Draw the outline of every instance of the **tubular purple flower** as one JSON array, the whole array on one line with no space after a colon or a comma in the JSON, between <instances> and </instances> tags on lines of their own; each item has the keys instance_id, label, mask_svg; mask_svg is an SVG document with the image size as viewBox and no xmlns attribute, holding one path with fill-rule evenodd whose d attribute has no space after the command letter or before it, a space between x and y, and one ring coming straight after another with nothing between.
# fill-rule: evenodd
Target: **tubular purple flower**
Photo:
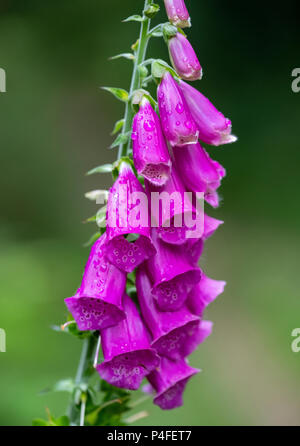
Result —
<instances>
[{"instance_id":1,"label":"tubular purple flower","mask_svg":"<svg viewBox=\"0 0 300 446\"><path fill-rule=\"evenodd\" d=\"M136 307L129 297L125 294L123 298L123 305L127 318L112 327L101 330L101 338L104 361L96 367L100 377L116 387L132 390L137 390L145 376L155 369L159 366L160 360L155 351L150 346L149 339L149 335L140 317Z\"/></svg>"},{"instance_id":2,"label":"tubular purple flower","mask_svg":"<svg viewBox=\"0 0 300 446\"><path fill-rule=\"evenodd\" d=\"M149 101L144 97L141 102L139 111L135 116L133 123L132 135L133 145L133 158L135 166L139 174L143 176L152 183L156 185L164 185L170 175L171 165L171 161L167 146L162 131L160 121L156 113L153 109Z\"/></svg>"},{"instance_id":3,"label":"tubular purple flower","mask_svg":"<svg viewBox=\"0 0 300 446\"><path fill-rule=\"evenodd\" d=\"M189 260L192 266L197 266L204 249L204 243L207 239L211 237L221 224L223 224L223 221L218 220L211 217L205 214L204 217L204 230L203 234L201 238L191 238L186 241L185 245L182 246L183 251L188 253Z\"/></svg>"},{"instance_id":4,"label":"tubular purple flower","mask_svg":"<svg viewBox=\"0 0 300 446\"><path fill-rule=\"evenodd\" d=\"M189 81L193 81L201 79L203 72L200 64L196 54L192 46L188 40L181 32L177 32L177 34L173 37L169 38L168 43L170 58L173 66L176 71L181 78Z\"/></svg>"},{"instance_id":5,"label":"tubular purple flower","mask_svg":"<svg viewBox=\"0 0 300 446\"><path fill-rule=\"evenodd\" d=\"M206 275L202 274L201 280L192 290L189 295L187 300L187 304L192 313L198 316L202 317L205 310L209 304L213 302L219 295L223 293L226 285L226 281L219 281L208 278Z\"/></svg>"},{"instance_id":6,"label":"tubular purple flower","mask_svg":"<svg viewBox=\"0 0 300 446\"><path fill-rule=\"evenodd\" d=\"M183 393L190 378L200 372L200 370L190 367L184 360L176 362L174 362L166 358L162 358L159 370L156 370L149 374L147 378L153 388L156 392L156 395L154 399L154 404L158 405L161 409L168 410L174 409L183 405Z\"/></svg>"},{"instance_id":7,"label":"tubular purple flower","mask_svg":"<svg viewBox=\"0 0 300 446\"><path fill-rule=\"evenodd\" d=\"M216 219L205 214L204 219L204 228L203 239L206 240L212 236L219 227L220 225L224 224L224 222L220 220Z\"/></svg>"},{"instance_id":8,"label":"tubular purple flower","mask_svg":"<svg viewBox=\"0 0 300 446\"><path fill-rule=\"evenodd\" d=\"M193 286L199 282L201 278L201 271L199 268L192 266L188 259L188 255L182 251L181 247L165 243L159 238L156 230L152 229L152 239L157 251L156 254L147 261L147 267L153 284L152 293L157 302L159 308L163 311L175 311L181 308Z\"/></svg>"},{"instance_id":9,"label":"tubular purple flower","mask_svg":"<svg viewBox=\"0 0 300 446\"><path fill-rule=\"evenodd\" d=\"M106 255L109 261L123 271L127 272L131 272L146 259L154 255L155 250L150 237L148 202L147 197L140 183L136 177L130 165L124 162L120 166L119 176L110 190L107 206L107 232ZM130 234L135 234L139 236L133 243L124 237Z\"/></svg>"},{"instance_id":10,"label":"tubular purple flower","mask_svg":"<svg viewBox=\"0 0 300 446\"><path fill-rule=\"evenodd\" d=\"M173 151L177 170L187 190L194 192L204 192L204 198L211 206L215 208L219 206L219 198L217 190L220 187L222 178L226 175L225 169L217 162L211 159L206 151L202 148L200 144L194 144L192 145L188 145L183 148L179 147L174 147Z\"/></svg>"},{"instance_id":11,"label":"tubular purple flower","mask_svg":"<svg viewBox=\"0 0 300 446\"><path fill-rule=\"evenodd\" d=\"M174 166L173 165L171 174L167 182L164 186L160 187L155 186L149 182L145 180L145 187L147 194L149 203L151 203L151 227L158 227L157 231L161 239L168 243L180 245L184 243L188 238L194 234L202 235L204 224L204 217L203 208L200 203L194 207L192 193L188 194Z\"/></svg>"},{"instance_id":12,"label":"tubular purple flower","mask_svg":"<svg viewBox=\"0 0 300 446\"><path fill-rule=\"evenodd\" d=\"M136 281L137 293L142 315L145 322L152 335L153 339L151 346L157 351L159 355L174 360L179 360L184 358L190 354L204 341L211 331L212 323L205 321L200 321L200 318L193 316L184 304L177 312L162 312L157 307L151 292L152 286L145 267L140 266L137 271Z\"/></svg>"},{"instance_id":13,"label":"tubular purple flower","mask_svg":"<svg viewBox=\"0 0 300 446\"><path fill-rule=\"evenodd\" d=\"M205 143L216 146L237 141L237 137L231 134L232 126L230 120L224 117L224 115L216 109L214 105L201 93L190 85L182 81L180 83L180 89L189 107L191 113L197 125L199 132L199 139Z\"/></svg>"},{"instance_id":14,"label":"tubular purple flower","mask_svg":"<svg viewBox=\"0 0 300 446\"><path fill-rule=\"evenodd\" d=\"M177 83L169 72L166 72L163 77L157 91L159 108L163 131L166 138L172 146L196 143L198 140L198 130L195 122L191 114Z\"/></svg>"},{"instance_id":15,"label":"tubular purple flower","mask_svg":"<svg viewBox=\"0 0 300 446\"><path fill-rule=\"evenodd\" d=\"M126 274L117 268L105 259L103 246L106 240L106 233L101 238L94 243L87 263L85 269L81 285L74 296L65 299L65 303L75 320L80 331L91 330L99 330L116 324L126 317L122 307L122 297L125 290L126 282Z\"/></svg>"},{"instance_id":16,"label":"tubular purple flower","mask_svg":"<svg viewBox=\"0 0 300 446\"><path fill-rule=\"evenodd\" d=\"M183 28L192 26L191 25L191 23L190 16L186 7L184 0L164 0L165 4L166 11L170 22L174 25Z\"/></svg>"}]
</instances>

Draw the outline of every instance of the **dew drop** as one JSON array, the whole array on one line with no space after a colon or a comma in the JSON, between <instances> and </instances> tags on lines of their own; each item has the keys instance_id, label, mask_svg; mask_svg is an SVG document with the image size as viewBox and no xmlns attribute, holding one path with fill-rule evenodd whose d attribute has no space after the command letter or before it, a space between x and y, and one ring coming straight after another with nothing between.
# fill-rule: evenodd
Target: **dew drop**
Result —
<instances>
[{"instance_id":1,"label":"dew drop","mask_svg":"<svg viewBox=\"0 0 300 446\"><path fill-rule=\"evenodd\" d=\"M184 107L182 103L178 103L176 106L176 111L180 114L182 114L184 110Z\"/></svg>"},{"instance_id":2,"label":"dew drop","mask_svg":"<svg viewBox=\"0 0 300 446\"><path fill-rule=\"evenodd\" d=\"M146 120L144 123L144 129L147 131L153 131L155 127L155 125L154 121L150 120Z\"/></svg>"}]
</instances>

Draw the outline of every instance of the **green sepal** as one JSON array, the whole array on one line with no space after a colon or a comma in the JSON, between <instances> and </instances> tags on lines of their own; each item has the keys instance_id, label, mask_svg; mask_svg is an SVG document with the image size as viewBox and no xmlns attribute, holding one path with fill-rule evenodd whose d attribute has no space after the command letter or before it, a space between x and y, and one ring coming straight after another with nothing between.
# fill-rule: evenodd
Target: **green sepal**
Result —
<instances>
[{"instance_id":1,"label":"green sepal","mask_svg":"<svg viewBox=\"0 0 300 446\"><path fill-rule=\"evenodd\" d=\"M154 4L149 5L144 11L145 16L151 19L153 19L160 10L160 6L158 4L152 3Z\"/></svg>"},{"instance_id":2,"label":"green sepal","mask_svg":"<svg viewBox=\"0 0 300 446\"><path fill-rule=\"evenodd\" d=\"M177 32L178 32L178 28L170 23L168 22L162 26L162 29L163 35L166 41L175 36L176 36Z\"/></svg>"},{"instance_id":3,"label":"green sepal","mask_svg":"<svg viewBox=\"0 0 300 446\"><path fill-rule=\"evenodd\" d=\"M119 170L122 163L124 162L130 165L135 172L135 170L133 160L127 156L123 156L125 157L122 157L114 163L113 168L112 175L114 180L116 180L118 178L119 174Z\"/></svg>"},{"instance_id":4,"label":"green sepal","mask_svg":"<svg viewBox=\"0 0 300 446\"><path fill-rule=\"evenodd\" d=\"M151 71L152 75L154 79L160 81L161 77L162 78L166 71L170 72L170 73L177 81L181 80L176 72L172 67L163 60L159 59L158 59L154 61L153 60Z\"/></svg>"}]
</instances>

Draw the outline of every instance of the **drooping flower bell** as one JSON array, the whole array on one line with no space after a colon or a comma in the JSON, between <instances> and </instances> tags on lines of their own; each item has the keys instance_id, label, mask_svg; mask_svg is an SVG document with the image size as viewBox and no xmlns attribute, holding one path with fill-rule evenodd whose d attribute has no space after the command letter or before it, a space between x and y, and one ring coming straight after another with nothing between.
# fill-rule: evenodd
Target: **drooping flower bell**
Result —
<instances>
[{"instance_id":1,"label":"drooping flower bell","mask_svg":"<svg viewBox=\"0 0 300 446\"><path fill-rule=\"evenodd\" d=\"M184 0L164 0L166 10L169 20L172 24L181 28L189 27L191 26L191 22L189 13L186 7Z\"/></svg>"},{"instance_id":2,"label":"drooping flower bell","mask_svg":"<svg viewBox=\"0 0 300 446\"><path fill-rule=\"evenodd\" d=\"M211 333L212 323L208 321L201 321L200 318L193 316L184 304L178 311L172 312L164 312L160 311L155 302L151 292L152 286L145 267L142 265L137 269L136 283L138 298L143 318L152 335L153 340L151 346L157 351L160 356L164 356L174 360L179 360L184 358L193 352L206 338Z\"/></svg>"},{"instance_id":3,"label":"drooping flower bell","mask_svg":"<svg viewBox=\"0 0 300 446\"><path fill-rule=\"evenodd\" d=\"M158 405L162 409L167 410L174 409L183 405L183 393L190 378L200 372L200 370L191 367L183 360L175 362L165 358L161 358L161 363L159 369L154 371L146 377L157 394L154 399L154 404Z\"/></svg>"},{"instance_id":4,"label":"drooping flower bell","mask_svg":"<svg viewBox=\"0 0 300 446\"><path fill-rule=\"evenodd\" d=\"M176 71L181 78L189 81L193 81L201 79L203 72L200 64L196 54L192 46L188 40L181 32L177 32L175 36L169 38L168 43L170 58L173 66Z\"/></svg>"},{"instance_id":5,"label":"drooping flower bell","mask_svg":"<svg viewBox=\"0 0 300 446\"><path fill-rule=\"evenodd\" d=\"M157 95L162 126L165 137L169 141L172 146L179 146L192 143L196 143L198 140L198 130L195 122L191 114L177 83L169 72L166 71L158 87Z\"/></svg>"},{"instance_id":6,"label":"drooping flower bell","mask_svg":"<svg viewBox=\"0 0 300 446\"><path fill-rule=\"evenodd\" d=\"M134 118L132 131L133 149L133 158L135 167L140 175L144 177L150 182L156 185L161 185L165 184L170 174L171 166L171 161L167 146L162 131L160 121L147 98L143 97L140 106L139 111Z\"/></svg>"},{"instance_id":7,"label":"drooping flower bell","mask_svg":"<svg viewBox=\"0 0 300 446\"><path fill-rule=\"evenodd\" d=\"M187 239L186 244L182 246L183 252L187 252L188 254L189 261L193 266L197 266L204 249L204 243L207 239L211 237L218 228L219 226L223 224L223 221L216 219L205 214L204 217L204 229L203 234L201 238L191 238Z\"/></svg>"},{"instance_id":8,"label":"drooping flower bell","mask_svg":"<svg viewBox=\"0 0 300 446\"><path fill-rule=\"evenodd\" d=\"M159 366L160 360L155 351L150 346L149 339L149 335L142 321L136 306L128 296L124 294L123 301L123 305L126 315L126 319L111 327L100 331L104 361L96 367L102 379L114 386L131 390L137 390L145 376L155 369Z\"/></svg>"},{"instance_id":9,"label":"drooping flower bell","mask_svg":"<svg viewBox=\"0 0 300 446\"><path fill-rule=\"evenodd\" d=\"M110 190L107 206L107 232L106 255L109 261L123 271L127 272L131 272L146 259L154 255L155 249L150 237L148 202L146 195L143 188L134 173L130 165L122 161L119 171L119 176ZM134 241L129 241L128 235L136 235L138 238Z\"/></svg>"},{"instance_id":10,"label":"drooping flower bell","mask_svg":"<svg viewBox=\"0 0 300 446\"><path fill-rule=\"evenodd\" d=\"M159 308L163 311L175 311L181 308L193 286L199 282L201 278L201 271L198 267L192 266L188 258L188 254L183 252L181 248L164 242L158 236L157 232L153 227L152 232L152 239L157 251L155 255L150 258L147 262L147 268L153 284L152 293L157 302Z\"/></svg>"},{"instance_id":11,"label":"drooping flower bell","mask_svg":"<svg viewBox=\"0 0 300 446\"><path fill-rule=\"evenodd\" d=\"M188 145L183 148L179 147L174 147L173 151L176 164L176 168L187 190L193 192L204 192L204 198L211 206L215 208L219 206L219 198L217 190L220 187L222 178L226 175L226 171L218 162L211 159L206 151L198 144L194 144L192 145Z\"/></svg>"},{"instance_id":12,"label":"drooping flower bell","mask_svg":"<svg viewBox=\"0 0 300 446\"><path fill-rule=\"evenodd\" d=\"M201 93L190 85L182 81L180 83L180 89L189 107L191 113L197 125L199 132L199 139L205 143L216 146L237 141L237 137L231 134L232 126L231 121L225 117L221 112L217 110L213 104Z\"/></svg>"},{"instance_id":13,"label":"drooping flower bell","mask_svg":"<svg viewBox=\"0 0 300 446\"><path fill-rule=\"evenodd\" d=\"M149 182L145 180L145 188L148 196L148 200L151 205L151 226L157 228L157 232L162 240L168 243L180 245L184 243L190 237L202 237L204 226L204 217L203 204L199 198L199 201L193 200L193 194L187 192L174 165L173 165L171 174L168 180L164 186L160 187L155 186Z\"/></svg>"},{"instance_id":14,"label":"drooping flower bell","mask_svg":"<svg viewBox=\"0 0 300 446\"><path fill-rule=\"evenodd\" d=\"M223 293L226 285L226 281L222 281L214 280L209 278L204 274L202 274L201 281L193 288L188 297L187 302L188 307L192 313L201 317L203 316L204 311L210 303L212 303L219 295Z\"/></svg>"},{"instance_id":15,"label":"drooping flower bell","mask_svg":"<svg viewBox=\"0 0 300 446\"><path fill-rule=\"evenodd\" d=\"M107 260L104 255L104 247L106 239L106 233L101 238L96 241L92 247L88 261L86 265L81 285L74 296L65 299L65 303L75 320L80 331L91 330L99 330L115 324L125 318L125 314L122 305L122 298L125 290L126 282L126 274L118 269Z\"/></svg>"}]
</instances>

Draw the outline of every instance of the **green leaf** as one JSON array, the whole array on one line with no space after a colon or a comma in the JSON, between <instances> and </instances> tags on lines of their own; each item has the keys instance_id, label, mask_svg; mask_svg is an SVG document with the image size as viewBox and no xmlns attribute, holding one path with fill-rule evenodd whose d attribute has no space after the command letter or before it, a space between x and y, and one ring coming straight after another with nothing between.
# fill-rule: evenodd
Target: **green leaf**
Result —
<instances>
[{"instance_id":1,"label":"green leaf","mask_svg":"<svg viewBox=\"0 0 300 446\"><path fill-rule=\"evenodd\" d=\"M127 91L123 89L119 88L107 87L102 87L102 89L109 92L114 95L117 99L122 101L124 102L128 102L129 95Z\"/></svg>"},{"instance_id":2,"label":"green leaf","mask_svg":"<svg viewBox=\"0 0 300 446\"><path fill-rule=\"evenodd\" d=\"M94 201L98 204L103 204L107 201L108 197L108 191L106 190L95 190L85 193L85 198L90 199L88 200Z\"/></svg>"},{"instance_id":3,"label":"green leaf","mask_svg":"<svg viewBox=\"0 0 300 446\"><path fill-rule=\"evenodd\" d=\"M119 134L115 140L110 147L110 148L114 148L120 145L121 144L126 144L129 140L129 138L130 134L128 133L121 133L123 134Z\"/></svg>"},{"instance_id":4,"label":"green leaf","mask_svg":"<svg viewBox=\"0 0 300 446\"><path fill-rule=\"evenodd\" d=\"M123 20L123 22L129 22L133 21L138 22L143 22L145 19L140 15L134 15L130 16Z\"/></svg>"},{"instance_id":5,"label":"green leaf","mask_svg":"<svg viewBox=\"0 0 300 446\"><path fill-rule=\"evenodd\" d=\"M74 390L76 386L76 385L73 379L69 378L70 379L61 380L56 383L51 387L47 388L40 392L41 395L52 392L63 392L72 393Z\"/></svg>"},{"instance_id":6,"label":"green leaf","mask_svg":"<svg viewBox=\"0 0 300 446\"><path fill-rule=\"evenodd\" d=\"M70 426L70 421L68 417L66 416L62 416L54 420L56 426Z\"/></svg>"},{"instance_id":7,"label":"green leaf","mask_svg":"<svg viewBox=\"0 0 300 446\"><path fill-rule=\"evenodd\" d=\"M163 32L160 30L158 30L153 32L152 31L151 36L154 37L158 38L163 37Z\"/></svg>"},{"instance_id":8,"label":"green leaf","mask_svg":"<svg viewBox=\"0 0 300 446\"><path fill-rule=\"evenodd\" d=\"M92 215L94 216L90 217L83 221L84 224L89 223L95 223L96 221L96 215Z\"/></svg>"},{"instance_id":9,"label":"green leaf","mask_svg":"<svg viewBox=\"0 0 300 446\"><path fill-rule=\"evenodd\" d=\"M88 241L83 244L84 248L87 248L95 243L96 239L97 241L100 236L101 238L101 233L99 232L97 232L91 236Z\"/></svg>"},{"instance_id":10,"label":"green leaf","mask_svg":"<svg viewBox=\"0 0 300 446\"><path fill-rule=\"evenodd\" d=\"M43 419L37 418L32 421L32 426L49 426L52 424L48 421Z\"/></svg>"},{"instance_id":11,"label":"green leaf","mask_svg":"<svg viewBox=\"0 0 300 446\"><path fill-rule=\"evenodd\" d=\"M124 125L125 121L125 119L122 119L116 122L112 133L110 134L113 136L120 132L122 129Z\"/></svg>"},{"instance_id":12,"label":"green leaf","mask_svg":"<svg viewBox=\"0 0 300 446\"><path fill-rule=\"evenodd\" d=\"M106 164L99 166L88 171L86 175L90 175L98 173L111 173L113 169L113 165L111 164Z\"/></svg>"},{"instance_id":13,"label":"green leaf","mask_svg":"<svg viewBox=\"0 0 300 446\"><path fill-rule=\"evenodd\" d=\"M134 61L135 59L135 58L134 54L130 53L122 53L117 55L116 55L109 58L109 60L116 60L121 58L125 58L125 59Z\"/></svg>"},{"instance_id":14,"label":"green leaf","mask_svg":"<svg viewBox=\"0 0 300 446\"><path fill-rule=\"evenodd\" d=\"M148 34L148 37L161 37L163 36L163 32L162 31L164 23L160 23L150 30Z\"/></svg>"}]
</instances>

